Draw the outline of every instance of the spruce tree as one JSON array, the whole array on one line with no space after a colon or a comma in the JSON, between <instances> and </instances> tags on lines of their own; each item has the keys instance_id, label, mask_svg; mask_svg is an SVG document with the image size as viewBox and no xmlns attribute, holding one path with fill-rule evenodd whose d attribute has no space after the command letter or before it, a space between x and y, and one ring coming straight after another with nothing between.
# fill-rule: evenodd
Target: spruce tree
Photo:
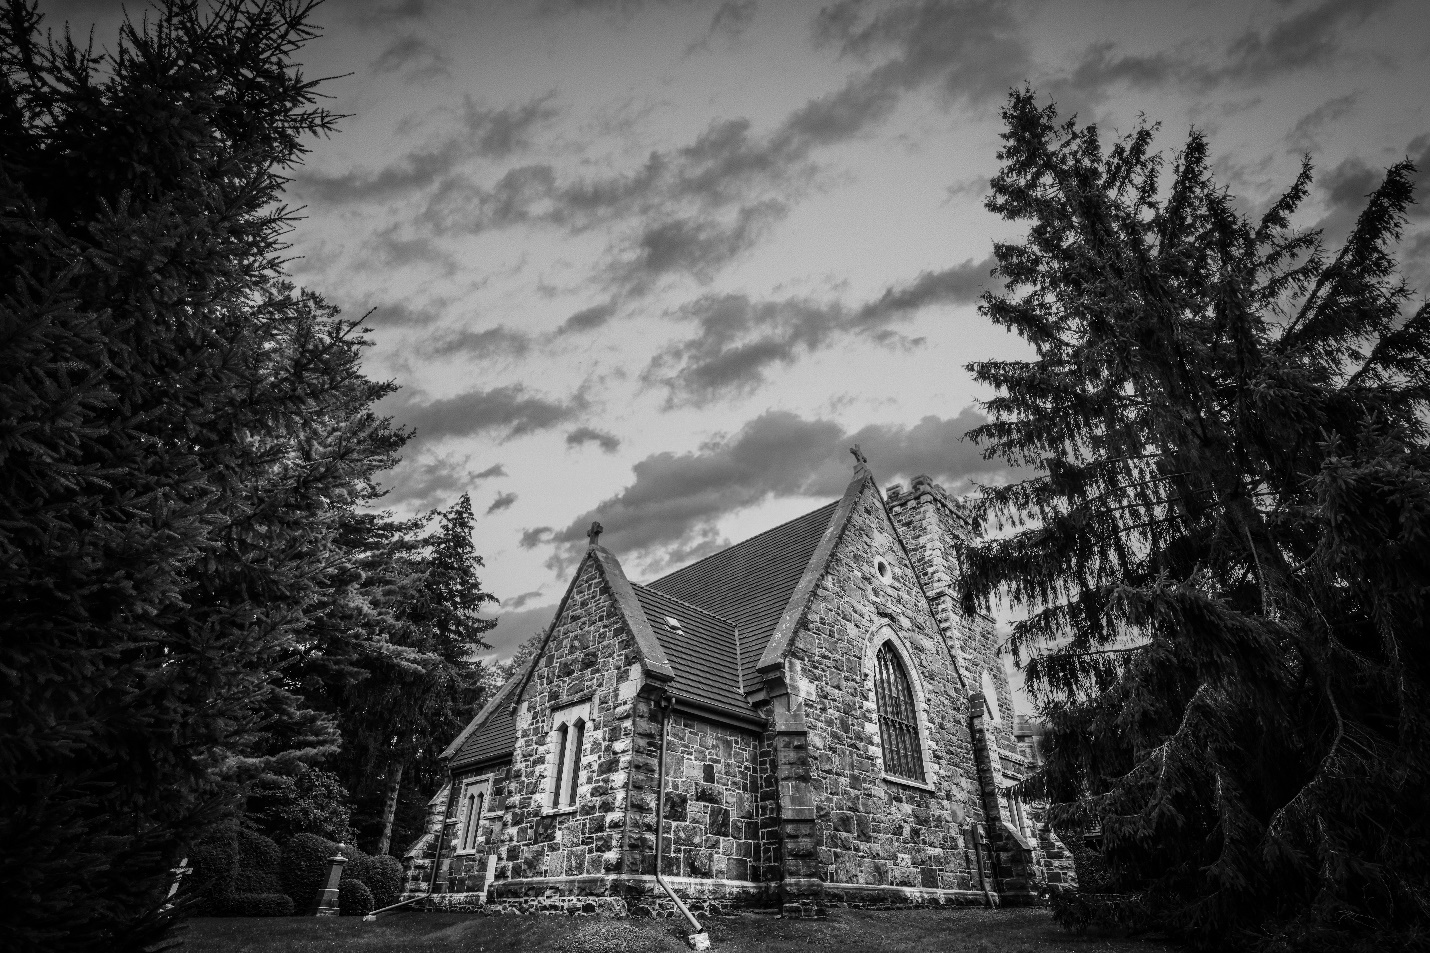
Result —
<instances>
[{"instance_id":1,"label":"spruce tree","mask_svg":"<svg viewBox=\"0 0 1430 953\"><path fill-rule=\"evenodd\" d=\"M974 363L969 370L997 394L985 404L991 421L971 433L988 455L1039 471L1033 479L988 490L981 506L991 537L969 552L968 600L987 607L998 597L1025 608L1010 637L1050 731L1048 761L1037 785L1059 802L1062 824L1099 825L1111 870L1162 924L1203 943L1306 942L1407 943L1430 925L1430 828L1424 808L1430 773L1430 641L1425 637L1430 577L1430 306L1413 307L1393 256L1412 198L1415 171L1409 161L1392 165L1334 255L1319 234L1290 224L1312 181L1309 160L1286 192L1253 219L1212 179L1206 139L1194 131L1167 167L1146 124L1106 145L1095 127L1064 121L1026 90L1012 94L988 209L1028 227L1024 240L994 246L1005 293L985 295L981 312L1031 345L1033 359Z\"/></svg>"},{"instance_id":2,"label":"spruce tree","mask_svg":"<svg viewBox=\"0 0 1430 953\"><path fill-rule=\"evenodd\" d=\"M479 707L488 685L476 653L489 647L482 636L497 624L479 613L496 599L484 590L476 571L484 564L473 543L474 516L467 493L448 509L428 514L438 522L435 531L424 537L400 537L405 554L388 565L404 567L394 580L389 606L394 625L382 652L371 652L359 663L365 675L355 685L339 687L338 719L353 789L361 796L377 782L380 805L375 853L383 854L406 845L393 842L394 823L404 776L415 765L424 779L438 776L437 755Z\"/></svg>"},{"instance_id":3,"label":"spruce tree","mask_svg":"<svg viewBox=\"0 0 1430 953\"><path fill-rule=\"evenodd\" d=\"M0 473L0 884L9 904L0 924L0 946L8 950L135 950L161 939L170 925L160 907L172 868L201 828L230 812L245 779L289 760L314 758L337 745L331 719L307 704L291 673L316 654L359 656L384 635L375 625L332 634L342 620L370 618L374 596L364 586L363 550L344 539L405 437L371 411L391 386L367 380L361 372L362 330L318 298L283 281L281 239L293 216L280 202L285 172L301 159L306 138L333 128L293 57L314 34L308 0L168 0L125 26L110 53L99 55L44 32L34 2L6 0L0 6Z\"/></svg>"}]
</instances>

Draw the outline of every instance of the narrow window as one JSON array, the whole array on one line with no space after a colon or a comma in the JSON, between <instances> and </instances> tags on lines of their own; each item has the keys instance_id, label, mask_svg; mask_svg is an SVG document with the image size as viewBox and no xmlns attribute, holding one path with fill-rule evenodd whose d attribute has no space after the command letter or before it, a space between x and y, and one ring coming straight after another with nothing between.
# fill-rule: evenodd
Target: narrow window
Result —
<instances>
[{"instance_id":1,"label":"narrow window","mask_svg":"<svg viewBox=\"0 0 1430 953\"><path fill-rule=\"evenodd\" d=\"M565 803L568 807L575 805L579 779L580 765L584 736L585 721L578 719L572 727L571 762L568 778L568 789L566 793Z\"/></svg>"},{"instance_id":2,"label":"narrow window","mask_svg":"<svg viewBox=\"0 0 1430 953\"><path fill-rule=\"evenodd\" d=\"M566 765L569 727L563 723L558 730L558 738L554 782L552 788L553 796L552 807L563 807L561 792L564 773Z\"/></svg>"},{"instance_id":3,"label":"narrow window","mask_svg":"<svg viewBox=\"0 0 1430 953\"><path fill-rule=\"evenodd\" d=\"M469 845L474 819L475 795L469 794L466 799L464 822L459 847L460 850L467 850Z\"/></svg>"},{"instance_id":4,"label":"narrow window","mask_svg":"<svg viewBox=\"0 0 1430 953\"><path fill-rule=\"evenodd\" d=\"M917 725L917 715L908 676L891 643L886 641L879 649L876 658L875 685L881 744L885 771L894 776L921 782L925 779Z\"/></svg>"},{"instance_id":5,"label":"narrow window","mask_svg":"<svg viewBox=\"0 0 1430 953\"><path fill-rule=\"evenodd\" d=\"M472 805L471 818L469 822L468 841L465 849L476 849L479 839L480 819L484 809L485 794L484 792L475 796Z\"/></svg>"}]
</instances>

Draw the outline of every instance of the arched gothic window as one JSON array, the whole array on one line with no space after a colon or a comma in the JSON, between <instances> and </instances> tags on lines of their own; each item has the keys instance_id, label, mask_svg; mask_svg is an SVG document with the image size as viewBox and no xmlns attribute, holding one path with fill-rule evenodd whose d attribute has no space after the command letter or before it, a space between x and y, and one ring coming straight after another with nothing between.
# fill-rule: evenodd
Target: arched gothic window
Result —
<instances>
[{"instance_id":1,"label":"arched gothic window","mask_svg":"<svg viewBox=\"0 0 1430 953\"><path fill-rule=\"evenodd\" d=\"M888 774L922 783L925 777L914 699L908 675L891 642L886 641L877 651L875 671L875 691L884 769Z\"/></svg>"},{"instance_id":2,"label":"arched gothic window","mask_svg":"<svg viewBox=\"0 0 1430 953\"><path fill-rule=\"evenodd\" d=\"M549 736L550 752L549 787L545 793L545 809L551 811L575 808L579 789L581 763L586 731L591 715L590 702L584 702L553 711L553 726Z\"/></svg>"}]
</instances>

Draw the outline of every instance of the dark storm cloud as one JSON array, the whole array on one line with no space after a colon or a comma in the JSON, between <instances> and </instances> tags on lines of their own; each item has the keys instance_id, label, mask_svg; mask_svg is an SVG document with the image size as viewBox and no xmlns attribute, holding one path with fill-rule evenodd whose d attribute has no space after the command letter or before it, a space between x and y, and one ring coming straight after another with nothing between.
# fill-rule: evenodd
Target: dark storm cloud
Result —
<instances>
[{"instance_id":1,"label":"dark storm cloud","mask_svg":"<svg viewBox=\"0 0 1430 953\"><path fill-rule=\"evenodd\" d=\"M502 159L527 146L532 132L558 113L550 104L551 94L546 94L519 105L493 109L481 107L468 96L454 119L455 132L431 146L410 152L394 163L376 171L352 170L335 175L299 171L292 184L296 191L310 201L342 204L381 201L404 197L426 189L448 176L460 165L472 159Z\"/></svg>"},{"instance_id":2,"label":"dark storm cloud","mask_svg":"<svg viewBox=\"0 0 1430 953\"><path fill-rule=\"evenodd\" d=\"M510 508L517 501L518 495L514 492L500 492L495 498L486 511L486 515L490 515Z\"/></svg>"},{"instance_id":3,"label":"dark storm cloud","mask_svg":"<svg viewBox=\"0 0 1430 953\"><path fill-rule=\"evenodd\" d=\"M595 442L605 453L613 453L618 450L621 442L619 438L608 432L585 426L575 429L566 435L566 443L568 447L581 447L588 443Z\"/></svg>"},{"instance_id":4,"label":"dark storm cloud","mask_svg":"<svg viewBox=\"0 0 1430 953\"><path fill-rule=\"evenodd\" d=\"M706 295L684 306L673 316L696 323L697 333L658 352L642 374L646 383L668 387L667 407L686 405L701 406L717 400L747 395L765 383L769 371L778 365L789 366L801 357L858 333L879 344L909 343L891 331L889 324L909 318L921 308L938 304L966 304L975 301L989 282L992 259L971 261L936 272L924 272L908 284L887 289L882 296L853 311L837 303L820 303L804 299L754 301L744 295Z\"/></svg>"},{"instance_id":5,"label":"dark storm cloud","mask_svg":"<svg viewBox=\"0 0 1430 953\"><path fill-rule=\"evenodd\" d=\"M604 325L615 315L617 304L613 301L589 307L572 314L558 329L557 335L582 332L594 330Z\"/></svg>"},{"instance_id":6,"label":"dark storm cloud","mask_svg":"<svg viewBox=\"0 0 1430 953\"><path fill-rule=\"evenodd\" d=\"M420 401L405 390L383 400L383 410L399 423L416 429L418 440L426 444L446 438L489 434L503 441L559 426L569 422L586 410L586 399L579 394L565 400L556 400L533 394L522 385L514 384L485 390L477 390L429 401Z\"/></svg>"},{"instance_id":7,"label":"dark storm cloud","mask_svg":"<svg viewBox=\"0 0 1430 953\"><path fill-rule=\"evenodd\" d=\"M378 74L403 72L410 81L424 81L449 75L449 61L439 48L426 40L412 34L397 39L385 49L373 63L372 71Z\"/></svg>"},{"instance_id":8,"label":"dark storm cloud","mask_svg":"<svg viewBox=\"0 0 1430 953\"><path fill-rule=\"evenodd\" d=\"M753 21L757 5L755 0L725 0L717 9L705 34L698 40L691 43L685 51L687 56L697 52L711 50L714 42L719 41L723 47L729 48L743 35Z\"/></svg>"},{"instance_id":9,"label":"dark storm cloud","mask_svg":"<svg viewBox=\"0 0 1430 953\"><path fill-rule=\"evenodd\" d=\"M623 558L633 556L654 571L704 553L723 544L716 523L725 516L773 498L796 497L836 498L852 476L846 447L858 442L881 481L927 473L956 492L967 489L971 480L1007 477L1007 470L982 459L975 445L960 438L986 419L970 407L952 418L926 417L913 426L869 425L851 434L832 421L807 419L785 411L770 411L746 423L737 434L705 444L692 454L655 453L633 465L634 481L621 492L578 517L559 532L543 526L522 540L530 548L547 544L556 546L548 565L564 572L584 548L586 531L593 520L603 523L602 543Z\"/></svg>"},{"instance_id":10,"label":"dark storm cloud","mask_svg":"<svg viewBox=\"0 0 1430 953\"><path fill-rule=\"evenodd\" d=\"M526 355L533 343L530 336L502 325L478 331L465 328L449 330L429 337L418 346L418 351L422 356L433 357L461 356L476 359L514 358Z\"/></svg>"}]
</instances>

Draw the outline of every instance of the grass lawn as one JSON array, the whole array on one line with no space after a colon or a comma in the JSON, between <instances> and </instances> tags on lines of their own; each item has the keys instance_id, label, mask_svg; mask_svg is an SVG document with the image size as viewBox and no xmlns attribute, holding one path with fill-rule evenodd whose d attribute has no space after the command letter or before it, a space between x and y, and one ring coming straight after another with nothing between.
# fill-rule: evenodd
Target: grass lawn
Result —
<instances>
[{"instance_id":1,"label":"grass lawn","mask_svg":"<svg viewBox=\"0 0 1430 953\"><path fill-rule=\"evenodd\" d=\"M182 932L185 953L454 953L525 953L530 950L562 953L674 953L688 949L674 921L620 920L594 917L483 915L441 913L394 914L366 924L358 918L196 918ZM1172 953L1177 947L1163 941L1070 935L1057 926L1044 909L958 909L891 911L836 910L827 921L785 920L763 912L711 918L706 923L715 950L724 953L778 953L782 951L904 953Z\"/></svg>"}]
</instances>

